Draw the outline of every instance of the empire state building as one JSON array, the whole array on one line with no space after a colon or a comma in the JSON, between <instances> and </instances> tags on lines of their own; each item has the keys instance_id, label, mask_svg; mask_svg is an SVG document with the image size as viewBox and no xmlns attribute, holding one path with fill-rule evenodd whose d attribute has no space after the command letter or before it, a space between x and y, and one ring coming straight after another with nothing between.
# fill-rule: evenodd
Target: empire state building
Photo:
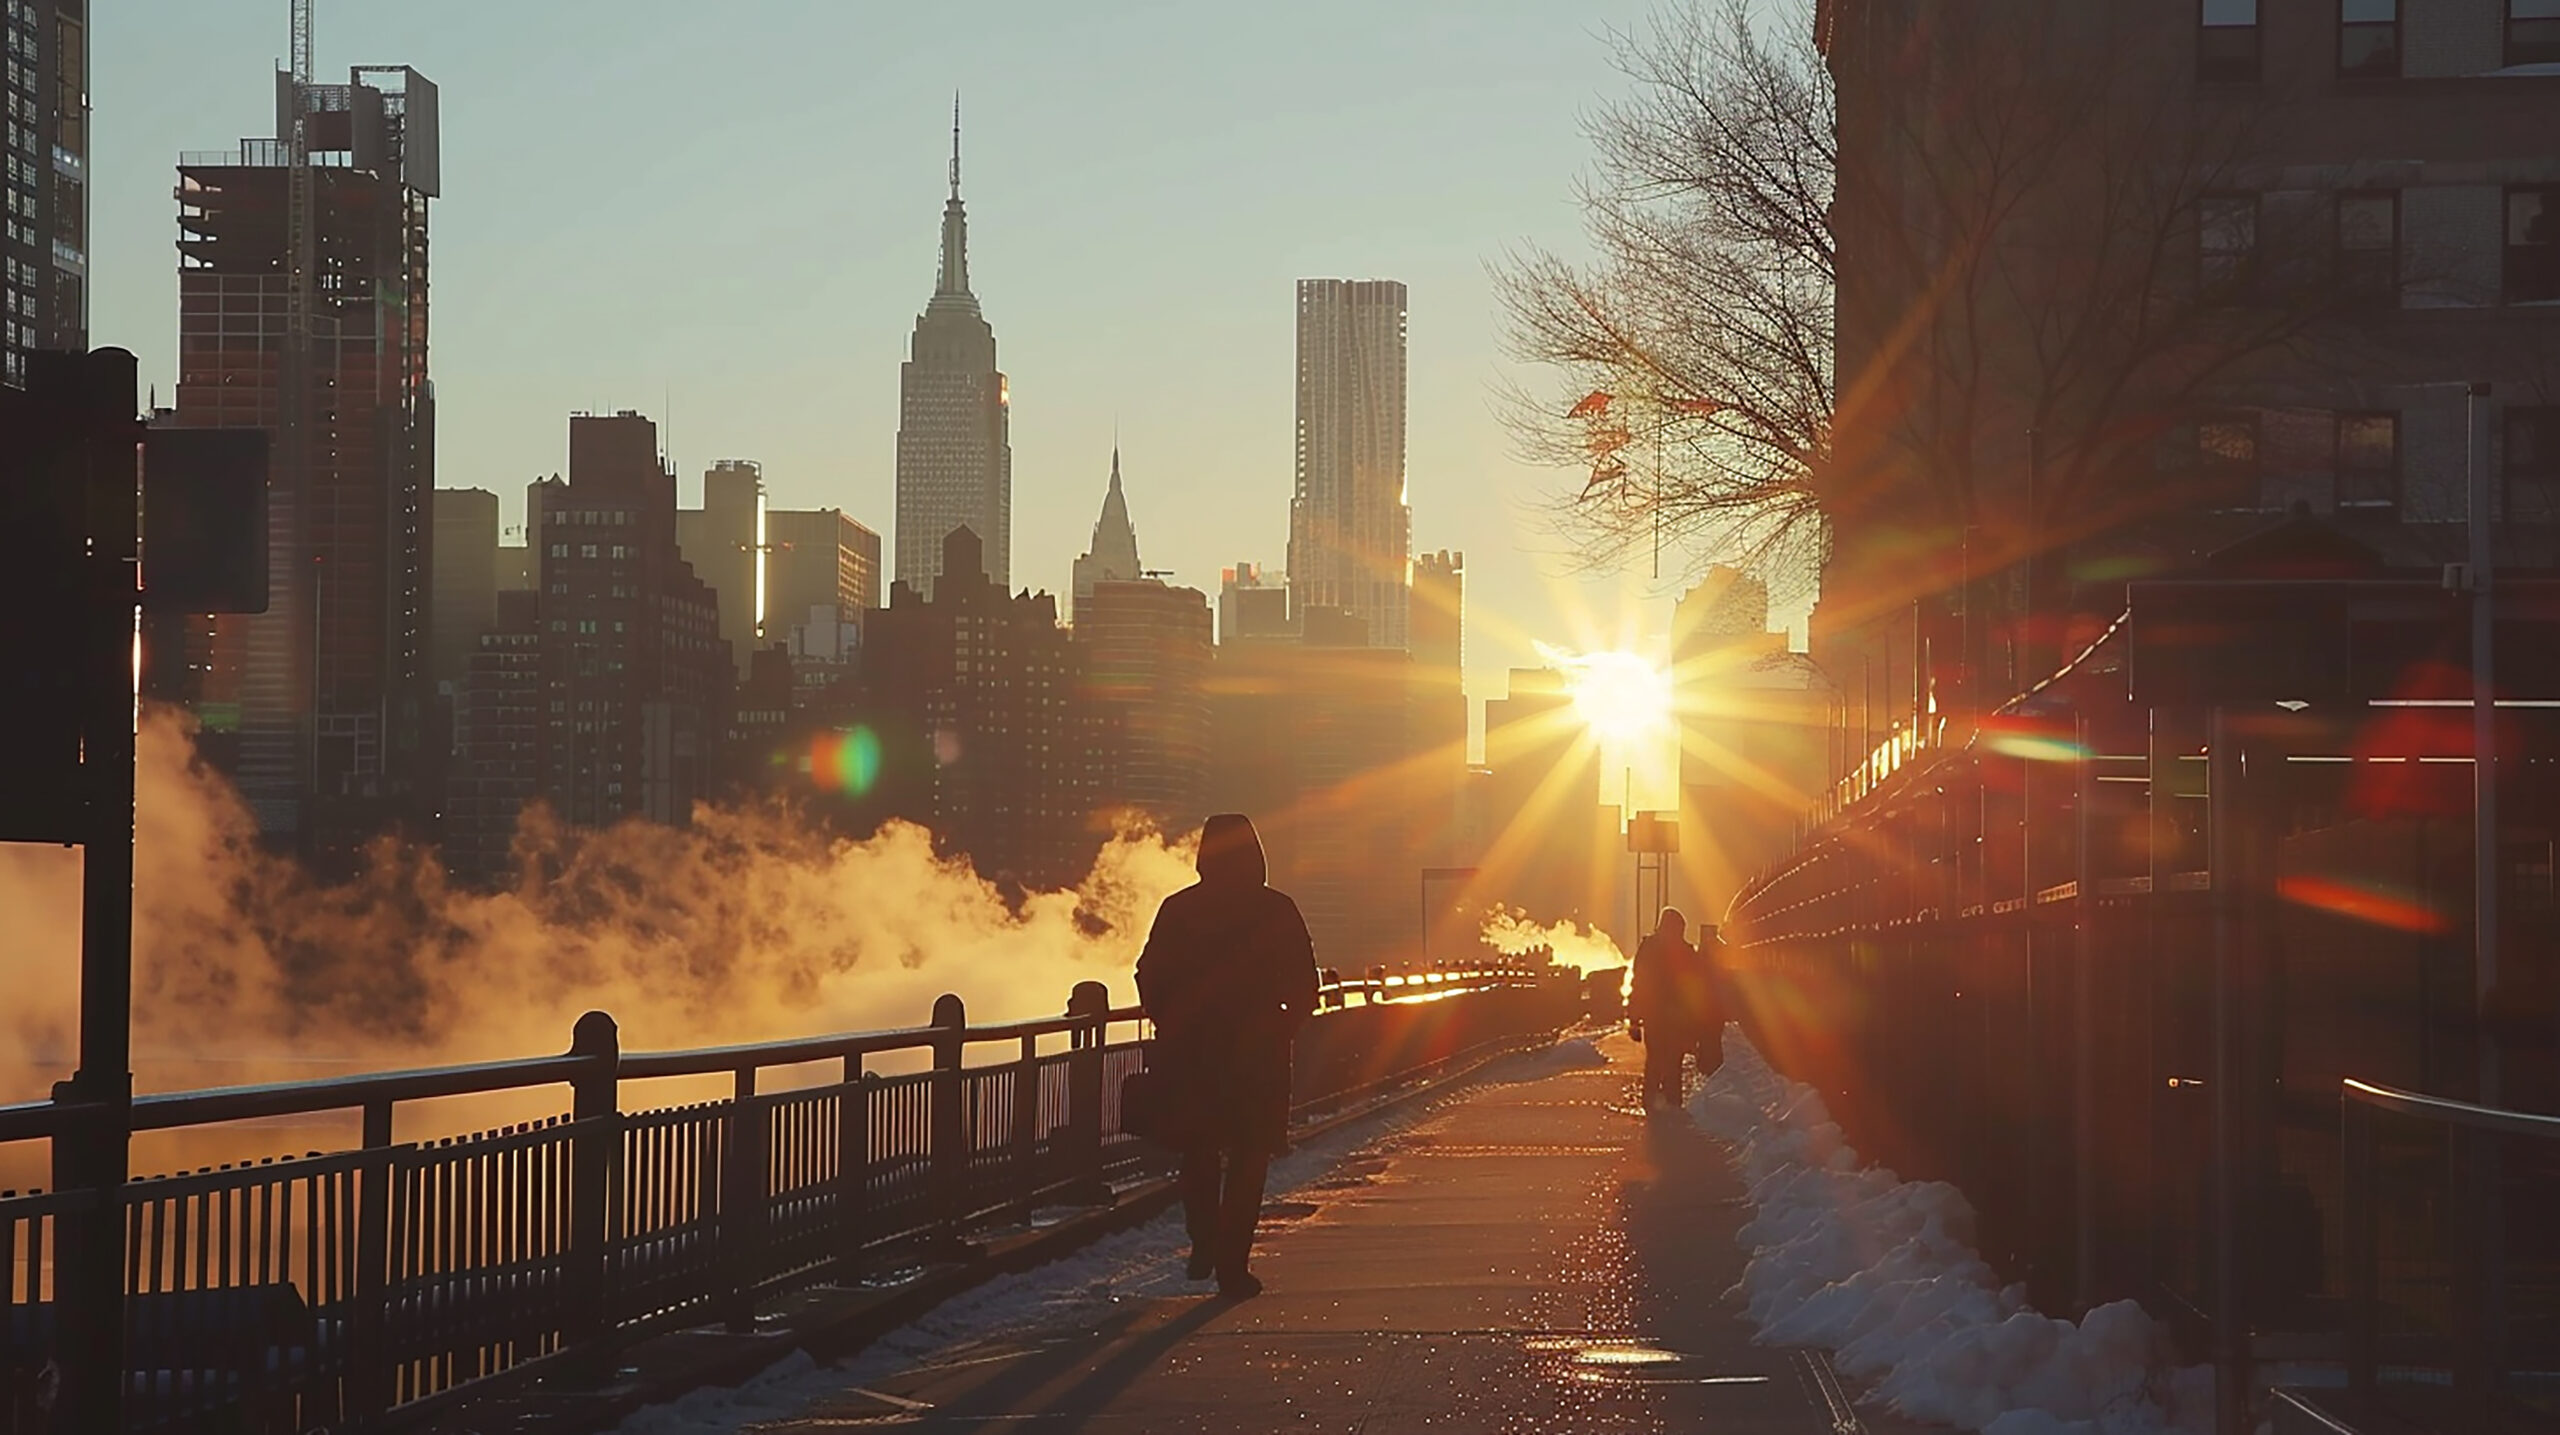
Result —
<instances>
[{"instance_id":1,"label":"empire state building","mask_svg":"<svg viewBox=\"0 0 2560 1435\"><path fill-rule=\"evenodd\" d=\"M940 573L946 536L966 526L982 540L986 574L1000 589L1010 589L1010 460L1007 380L998 369L995 337L968 285L966 216L960 192L959 106L955 100L949 196L943 214L939 282L912 335L910 357L901 367L900 423L896 463L895 578L929 599Z\"/></svg>"}]
</instances>

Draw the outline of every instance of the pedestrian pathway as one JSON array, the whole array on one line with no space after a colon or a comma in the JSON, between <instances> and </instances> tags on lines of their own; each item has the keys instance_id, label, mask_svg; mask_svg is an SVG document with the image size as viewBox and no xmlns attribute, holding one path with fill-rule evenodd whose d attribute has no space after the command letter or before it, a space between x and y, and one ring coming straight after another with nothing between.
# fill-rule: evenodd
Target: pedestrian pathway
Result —
<instances>
[{"instance_id":1,"label":"pedestrian pathway","mask_svg":"<svg viewBox=\"0 0 2560 1435\"><path fill-rule=\"evenodd\" d=\"M846 1388L749 1428L770 1435L886 1427L1162 1435L1178 1432L1541 1432L1717 1431L1741 1435L1842 1435L1861 1428L1819 1358L1755 1346L1727 1293L1741 1273L1734 1233L1749 1213L1722 1151L1680 1114L1647 1115L1635 1107L1641 1049L1617 1037L1599 1044L1606 1065L1533 1063L1469 1089L1335 1162L1323 1176L1271 1202L1255 1267L1269 1285L1262 1297L1233 1303L1165 1276L1118 1300L1062 1304L1050 1320L1033 1316L989 1340L856 1361Z\"/></svg>"}]
</instances>

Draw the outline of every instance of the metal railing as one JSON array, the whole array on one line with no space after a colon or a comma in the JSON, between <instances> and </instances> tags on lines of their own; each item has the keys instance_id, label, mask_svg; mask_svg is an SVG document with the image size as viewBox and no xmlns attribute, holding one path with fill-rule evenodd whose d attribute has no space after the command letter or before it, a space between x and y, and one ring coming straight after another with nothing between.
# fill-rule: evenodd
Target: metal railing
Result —
<instances>
[{"instance_id":1,"label":"metal railing","mask_svg":"<svg viewBox=\"0 0 2560 1435\"><path fill-rule=\"evenodd\" d=\"M2341 1086L2346 1359L2351 1407L2360 1422L2378 1415L2387 1368L2404 1388L2432 1389L2448 1373L2458 1429L2492 1430L2527 1343L2536 1347L2545 1370L2553 1353L2550 1310L2543 1309L2528 1342L2519 1342L2518 1283L2537 1275L2548 1286L2552 1252L2518 1252L2509 1238L2547 1238L2553 1169L2560 1164L2560 1117L2482 1106L2348 1079ZM2424 1134L2385 1163L2385 1118L2401 1118ZM2421 1177L2395 1201L2384 1200L2385 1164ZM2384 1287L2387 1269L2405 1289L2403 1299L2387 1302ZM2385 1307L2404 1317L2404 1329L2383 1330ZM2525 1198L2522 1211L2510 1212L2514 1196ZM2519 1158L2542 1169L2518 1170Z\"/></svg>"},{"instance_id":2,"label":"metal railing","mask_svg":"<svg viewBox=\"0 0 2560 1435\"><path fill-rule=\"evenodd\" d=\"M362 1145L328 1154L268 1155L103 1189L0 1194L0 1433L42 1432L52 1367L83 1355L54 1347L57 1255L67 1242L109 1239L121 1253L126 1429L313 1430L397 1424L518 1378L604 1374L621 1348L664 1329L718 1322L749 1329L761 1303L792 1290L969 1254L974 1234L1026 1222L1038 1206L1110 1203L1115 1185L1151 1171L1163 1158L1120 1127L1118 1086L1145 1062L1144 1010L1111 1007L1101 984L1087 982L1058 1017L972 1027L958 996L942 996L925 1027L681 1051L624 1052L611 1016L588 1012L563 1056L138 1097L129 1108L134 1132L193 1130L316 1113L360 1113ZM1301 1118L1330 1112L1499 1044L1567 1024L1578 1011L1573 975L1498 965L1330 980L1297 1048L1293 1101ZM394 1115L405 1103L566 1089L566 1109L535 1120L434 1140L394 1140ZM56 1139L116 1112L54 1101L0 1107L0 1142ZM625 1104L625 1083L725 1078L725 1097L682 1104Z\"/></svg>"}]
</instances>

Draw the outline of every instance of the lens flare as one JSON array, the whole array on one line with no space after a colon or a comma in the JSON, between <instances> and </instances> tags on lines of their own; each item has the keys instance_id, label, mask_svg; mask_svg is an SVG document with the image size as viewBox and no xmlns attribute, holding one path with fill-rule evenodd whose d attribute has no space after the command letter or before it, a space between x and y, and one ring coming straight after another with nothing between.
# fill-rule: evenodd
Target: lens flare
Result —
<instances>
[{"instance_id":1,"label":"lens flare","mask_svg":"<svg viewBox=\"0 0 2560 1435\"><path fill-rule=\"evenodd\" d=\"M2356 883L2312 875L2293 875L2279 879L2276 891L2283 900L2349 920L2412 934L2439 935L2451 930L2452 921L2418 896L2373 883Z\"/></svg>"},{"instance_id":2,"label":"lens flare","mask_svg":"<svg viewBox=\"0 0 2560 1435\"><path fill-rule=\"evenodd\" d=\"M809 770L813 783L820 788L858 797L868 793L877 781L881 764L881 748L876 734L867 727L858 726L850 730L819 734L812 742Z\"/></svg>"},{"instance_id":3,"label":"lens flare","mask_svg":"<svg viewBox=\"0 0 2560 1435\"><path fill-rule=\"evenodd\" d=\"M2004 756L2032 762L2068 763L2078 761L2089 755L2088 749L2075 740L2068 727L2032 717L2012 716L1994 716L1983 720L1980 727L1982 745L1988 751Z\"/></svg>"}]
</instances>

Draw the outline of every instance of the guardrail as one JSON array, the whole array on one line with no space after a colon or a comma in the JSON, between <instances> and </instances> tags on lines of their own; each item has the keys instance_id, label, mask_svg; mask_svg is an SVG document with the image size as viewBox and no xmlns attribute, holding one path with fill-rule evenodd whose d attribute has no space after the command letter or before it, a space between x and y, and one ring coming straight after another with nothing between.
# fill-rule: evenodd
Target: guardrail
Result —
<instances>
[{"instance_id":1,"label":"guardrail","mask_svg":"<svg viewBox=\"0 0 2560 1435\"><path fill-rule=\"evenodd\" d=\"M2346 1351L2351 1407L2360 1423L2380 1415L2386 1338L2392 1344L2399 1389L2425 1401L2448 1368L2457 1429L2502 1429L2497 1411L2520 1358L2515 1284L2539 1271L2543 1286L2551 1284L2553 1250L2520 1253L2509 1247L2510 1236L2548 1239L2551 1178L2560 1168L2560 1117L2484 1106L2351 1080L2341 1083ZM2383 1201L2385 1117L2406 1118L2427 1131L2416 1158L2394 1164L2423 1178L2413 1200ZM2391 1268L2419 1291L2392 1306L2423 1328L2384 1332L2385 1227L2395 1227ZM2532 1341L2545 1371L2554 1349L2553 1290L2544 1289ZM2439 1267L2443 1273L2441 1300L2426 1288ZM2516 1169L2521 1161L2540 1165L2540 1173ZM2509 1211L2513 1196L2525 1198L2522 1211Z\"/></svg>"},{"instance_id":2,"label":"guardrail","mask_svg":"<svg viewBox=\"0 0 2560 1435\"><path fill-rule=\"evenodd\" d=\"M324 1112L361 1113L362 1145L338 1152L269 1156L97 1190L0 1194L1 1433L43 1433L52 1364L82 1357L54 1347L56 1254L69 1242L105 1239L121 1248L126 1428L299 1432L398 1425L515 1379L608 1373L616 1351L659 1330L717 1322L750 1329L759 1306L784 1292L968 1253L971 1234L1028 1220L1036 1207L1111 1202L1115 1186L1158 1167L1163 1157L1120 1129L1117 1089L1145 1060L1144 1010L1110 1006L1102 984L1083 983L1058 1017L973 1027L958 996L940 997L925 1027L681 1051L624 1052L609 1014L582 1016L566 1055L333 1079L141 1096L129 1108L133 1131L163 1131ZM1579 1008L1573 975L1498 965L1329 980L1298 1045L1293 1100L1301 1118L1326 1113L1505 1041L1568 1024ZM405 1102L564 1089L567 1109L540 1119L435 1141L394 1141L394 1111ZM54 1139L116 1113L87 1105L37 1103L0 1108L0 1141ZM626 1107L625 1083L726 1077L723 1099Z\"/></svg>"}]
</instances>

